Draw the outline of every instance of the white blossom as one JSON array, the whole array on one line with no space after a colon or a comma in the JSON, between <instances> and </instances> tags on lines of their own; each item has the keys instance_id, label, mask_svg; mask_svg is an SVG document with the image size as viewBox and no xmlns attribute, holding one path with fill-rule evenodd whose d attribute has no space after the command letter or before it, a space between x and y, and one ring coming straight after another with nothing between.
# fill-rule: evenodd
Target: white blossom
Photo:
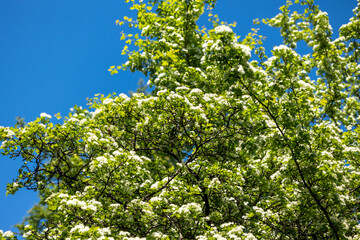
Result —
<instances>
[{"instance_id":1,"label":"white blossom","mask_svg":"<svg viewBox=\"0 0 360 240\"><path fill-rule=\"evenodd\" d=\"M87 141L91 142L95 142L98 141L98 137L93 133L89 133L86 135L90 136L87 138Z\"/></svg>"},{"instance_id":2,"label":"white blossom","mask_svg":"<svg viewBox=\"0 0 360 240\"><path fill-rule=\"evenodd\" d=\"M216 33L231 33L233 32L231 28L225 25L222 25L218 26L214 29Z\"/></svg>"},{"instance_id":3,"label":"white blossom","mask_svg":"<svg viewBox=\"0 0 360 240\"><path fill-rule=\"evenodd\" d=\"M14 233L10 231L7 231L3 233L3 237L6 237L10 238L14 236Z\"/></svg>"},{"instance_id":4,"label":"white blossom","mask_svg":"<svg viewBox=\"0 0 360 240\"><path fill-rule=\"evenodd\" d=\"M25 238L29 237L32 233L31 231L26 231L28 232L23 233L22 237Z\"/></svg>"},{"instance_id":5,"label":"white blossom","mask_svg":"<svg viewBox=\"0 0 360 240\"><path fill-rule=\"evenodd\" d=\"M79 224L74 226L70 231L70 233L76 232L83 233L84 233L90 230L91 229L87 226L85 226L81 223Z\"/></svg>"},{"instance_id":6,"label":"white blossom","mask_svg":"<svg viewBox=\"0 0 360 240\"><path fill-rule=\"evenodd\" d=\"M290 50L290 48L288 46L284 45L280 45L273 48L274 51L280 51L284 50L285 51Z\"/></svg>"},{"instance_id":7,"label":"white blossom","mask_svg":"<svg viewBox=\"0 0 360 240\"><path fill-rule=\"evenodd\" d=\"M100 235L110 235L111 233L111 232L110 228L100 228L97 230Z\"/></svg>"},{"instance_id":8,"label":"white blossom","mask_svg":"<svg viewBox=\"0 0 360 240\"><path fill-rule=\"evenodd\" d=\"M176 212L180 213L181 214L189 214L191 211L192 210L196 212L197 213L201 212L201 205L198 203L187 203L189 204L182 205Z\"/></svg>"},{"instance_id":9,"label":"white blossom","mask_svg":"<svg viewBox=\"0 0 360 240\"><path fill-rule=\"evenodd\" d=\"M150 199L150 202L155 202L164 200L160 197L154 197Z\"/></svg>"},{"instance_id":10,"label":"white blossom","mask_svg":"<svg viewBox=\"0 0 360 240\"><path fill-rule=\"evenodd\" d=\"M114 100L110 98L108 98L104 100L103 103L105 105L112 103Z\"/></svg>"},{"instance_id":11,"label":"white blossom","mask_svg":"<svg viewBox=\"0 0 360 240\"><path fill-rule=\"evenodd\" d=\"M122 93L120 95L119 93L119 98L124 99L129 99L129 98L126 94Z\"/></svg>"},{"instance_id":12,"label":"white blossom","mask_svg":"<svg viewBox=\"0 0 360 240\"><path fill-rule=\"evenodd\" d=\"M49 114L45 113L41 113L40 116L41 117L47 118L51 119L51 116Z\"/></svg>"},{"instance_id":13,"label":"white blossom","mask_svg":"<svg viewBox=\"0 0 360 240\"><path fill-rule=\"evenodd\" d=\"M239 65L238 69L236 70L241 74L245 74L245 72L243 66Z\"/></svg>"}]
</instances>

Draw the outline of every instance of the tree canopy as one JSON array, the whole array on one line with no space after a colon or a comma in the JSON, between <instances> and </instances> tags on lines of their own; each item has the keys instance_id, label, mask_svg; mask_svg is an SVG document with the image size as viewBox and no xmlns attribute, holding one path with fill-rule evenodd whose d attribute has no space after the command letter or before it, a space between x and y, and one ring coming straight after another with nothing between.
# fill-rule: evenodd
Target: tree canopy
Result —
<instances>
[{"instance_id":1,"label":"tree canopy","mask_svg":"<svg viewBox=\"0 0 360 240\"><path fill-rule=\"evenodd\" d=\"M127 0L138 14L135 20L127 17L116 23L134 28L139 32L121 35L126 44L123 51L129 58L123 65L109 67L112 75L121 70L142 71L147 77L153 93L144 95L145 88L129 97L125 94L97 95L89 100L89 109L75 107L61 124L52 122L50 115L43 113L35 121L13 127L0 127L1 153L23 162L16 180L7 187L8 194L14 194L20 187L39 191L40 201L19 226L19 235L26 239L199 239L360 239L360 233L360 119L359 115L360 105L360 1L349 22L339 29L339 37L334 39L328 17L312 0L288 1L274 18L262 20L264 24L280 29L284 44L265 51L263 44L264 38L254 30L242 39L233 31L234 24L223 23L212 12L217 0ZM202 14L208 14L212 29L200 28L196 22ZM309 53L301 55L297 51L297 43L305 43ZM17 239L16 233L0 232L3 239ZM294 12L292 4L302 9Z\"/></svg>"}]
</instances>

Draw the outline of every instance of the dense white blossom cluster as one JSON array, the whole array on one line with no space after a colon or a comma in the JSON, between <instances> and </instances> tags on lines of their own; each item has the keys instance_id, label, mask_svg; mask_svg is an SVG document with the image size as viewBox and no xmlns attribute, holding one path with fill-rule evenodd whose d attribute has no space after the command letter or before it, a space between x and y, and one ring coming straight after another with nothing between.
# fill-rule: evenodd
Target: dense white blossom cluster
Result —
<instances>
[{"instance_id":1,"label":"dense white blossom cluster","mask_svg":"<svg viewBox=\"0 0 360 240\"><path fill-rule=\"evenodd\" d=\"M40 117L48 118L51 119L51 115L50 115L46 113L42 113L41 112Z\"/></svg>"},{"instance_id":2,"label":"dense white blossom cluster","mask_svg":"<svg viewBox=\"0 0 360 240\"><path fill-rule=\"evenodd\" d=\"M219 34L226 33L233 33L232 29L229 27L225 25L219 25L221 26L217 26L214 30L215 32Z\"/></svg>"},{"instance_id":3,"label":"dense white blossom cluster","mask_svg":"<svg viewBox=\"0 0 360 240\"><path fill-rule=\"evenodd\" d=\"M4 238L12 238L14 235L14 233L10 231L5 231L4 233L1 229L0 232L0 238L2 236Z\"/></svg>"}]
</instances>

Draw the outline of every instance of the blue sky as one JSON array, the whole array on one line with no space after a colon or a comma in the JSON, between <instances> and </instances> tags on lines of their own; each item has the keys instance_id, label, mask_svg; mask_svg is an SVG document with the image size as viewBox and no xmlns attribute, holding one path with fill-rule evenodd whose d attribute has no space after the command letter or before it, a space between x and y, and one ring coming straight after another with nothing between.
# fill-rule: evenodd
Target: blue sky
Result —
<instances>
[{"instance_id":1,"label":"blue sky","mask_svg":"<svg viewBox=\"0 0 360 240\"><path fill-rule=\"evenodd\" d=\"M67 114L72 106L77 105L86 107L86 98L98 93L108 94L113 92L120 93L126 93L130 90L136 90L138 80L143 75L126 72L122 72L111 77L107 70L109 66L123 63L126 59L121 53L123 45L120 39L121 28L115 25L116 20L132 14L124 0L65 0L61 1L49 0L0 0L0 126L14 126L16 116L24 117L27 122L35 120L43 112L53 115L59 112L63 115ZM19 162L0 156L0 229L5 230L14 229L10 227L21 221L27 211L37 202L36 193L24 189L15 195L5 197L5 188L7 183L17 176ZM278 9L286 0L259 0L255 1L231 0L219 0L214 12L219 14L221 20L238 23L235 31L238 35L245 36L253 26L252 19L259 18L272 17L278 13ZM315 0L322 10L328 12L336 37L338 28L352 16L352 10L356 5L356 0ZM270 30L261 25L257 26L267 38L265 45L270 47L281 43L277 29Z\"/></svg>"}]
</instances>

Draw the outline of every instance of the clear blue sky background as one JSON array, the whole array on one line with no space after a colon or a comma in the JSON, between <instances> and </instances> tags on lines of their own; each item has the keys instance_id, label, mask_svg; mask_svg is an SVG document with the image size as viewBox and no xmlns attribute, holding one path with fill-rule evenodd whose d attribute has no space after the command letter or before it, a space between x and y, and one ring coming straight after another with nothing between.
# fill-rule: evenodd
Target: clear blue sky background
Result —
<instances>
[{"instance_id":1,"label":"clear blue sky background","mask_svg":"<svg viewBox=\"0 0 360 240\"><path fill-rule=\"evenodd\" d=\"M43 112L53 115L59 112L63 115L67 114L72 106L77 105L86 107L86 98L98 93L108 94L114 92L119 93L137 89L137 80L143 75L123 71L111 77L107 70L109 66L123 63L126 59L120 54L123 47L120 37L121 28L115 25L115 20L120 19L125 15L129 16L133 13L128 9L129 5L122 0L0 0L0 126L14 126L16 116L24 117L27 122L35 120ZM24 189L15 195L5 197L6 183L10 181L17 176L19 162L0 156L0 230L14 230L13 225L21 221L28 211L37 201L36 193ZM245 0L219 0L214 12L219 14L221 20L238 23L235 32L239 35L244 36L251 30L253 19L275 16L285 0L259 0L253 1ZM333 28L337 37L337 30L342 24L347 23L356 4L356 0L315 0L322 10L328 12ZM261 31L267 38L265 47L281 43L277 29L270 31L260 24Z\"/></svg>"}]
</instances>

